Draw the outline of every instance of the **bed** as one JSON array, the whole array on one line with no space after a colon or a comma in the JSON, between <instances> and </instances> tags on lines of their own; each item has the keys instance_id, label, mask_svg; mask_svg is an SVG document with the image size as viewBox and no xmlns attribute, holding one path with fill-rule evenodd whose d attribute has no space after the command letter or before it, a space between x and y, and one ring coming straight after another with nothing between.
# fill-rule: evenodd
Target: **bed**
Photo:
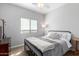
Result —
<instances>
[{"instance_id":1,"label":"bed","mask_svg":"<svg viewBox=\"0 0 79 59\"><path fill-rule=\"evenodd\" d=\"M48 31L48 34L44 36L40 37L29 37L25 39L24 40L24 49L26 52L27 48L27 47L31 50L34 55L41 56L61 56L65 54L69 49L70 51L70 49L72 46L71 41L72 37L71 36L71 32L69 31L59 31L55 30L57 31L53 30L49 30L51 31Z\"/></svg>"}]
</instances>

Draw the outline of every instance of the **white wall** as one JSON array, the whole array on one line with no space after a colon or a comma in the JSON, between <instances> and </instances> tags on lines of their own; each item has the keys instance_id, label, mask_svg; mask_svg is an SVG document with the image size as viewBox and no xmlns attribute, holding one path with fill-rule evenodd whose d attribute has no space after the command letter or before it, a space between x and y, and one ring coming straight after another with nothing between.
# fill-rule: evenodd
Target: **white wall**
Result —
<instances>
[{"instance_id":1,"label":"white wall","mask_svg":"<svg viewBox=\"0 0 79 59\"><path fill-rule=\"evenodd\" d=\"M77 4L71 3L69 4L67 4L61 7L51 11L51 12L47 14L45 20L46 18L46 22L47 22L49 26L48 29L51 30L66 30L70 31L74 34L79 37L79 4L75 3Z\"/></svg>"},{"instance_id":2,"label":"white wall","mask_svg":"<svg viewBox=\"0 0 79 59\"><path fill-rule=\"evenodd\" d=\"M0 18L1 18L5 19L6 23L5 30L5 34L10 37L11 37L11 46L15 46L18 45L23 44L24 38L25 38L24 35L23 36L20 32L20 18L23 17L32 16L36 16L38 19L38 30L39 28L38 33L34 34L35 36L38 35L36 36L42 35L40 34L44 31L43 30L41 26L42 22L43 24L44 19L44 15L31 11L30 10L19 7L9 4L0 4ZM66 30L70 31L74 34L79 37L79 27L78 29L79 21L79 4L75 3L77 4L67 4L61 7L51 11L49 14L47 14L45 19L49 25L49 30L52 30L50 29L55 30ZM27 37L27 34L26 35Z\"/></svg>"},{"instance_id":3,"label":"white wall","mask_svg":"<svg viewBox=\"0 0 79 59\"><path fill-rule=\"evenodd\" d=\"M5 34L9 37L11 37L11 46L15 46L18 45L23 44L25 36L24 38L24 35L23 36L20 32L20 18L23 17L30 17L34 16L37 17L38 23L38 30L39 28L38 33L37 33L33 35L41 35L41 34L43 30L41 26L41 24L44 20L44 15L31 11L30 10L19 7L9 4L0 4L0 18L4 19L6 21L5 30ZM26 37L27 35L28 34L25 35Z\"/></svg>"}]
</instances>

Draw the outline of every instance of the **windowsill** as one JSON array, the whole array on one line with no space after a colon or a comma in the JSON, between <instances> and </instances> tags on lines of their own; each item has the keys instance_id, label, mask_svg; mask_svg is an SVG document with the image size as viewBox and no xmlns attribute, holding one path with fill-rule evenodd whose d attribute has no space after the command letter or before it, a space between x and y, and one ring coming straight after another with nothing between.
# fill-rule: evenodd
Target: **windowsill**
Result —
<instances>
[{"instance_id":1,"label":"windowsill","mask_svg":"<svg viewBox=\"0 0 79 59\"><path fill-rule=\"evenodd\" d=\"M31 31L33 32L26 31L28 32L19 32L22 34L34 34L38 32L36 31Z\"/></svg>"}]
</instances>

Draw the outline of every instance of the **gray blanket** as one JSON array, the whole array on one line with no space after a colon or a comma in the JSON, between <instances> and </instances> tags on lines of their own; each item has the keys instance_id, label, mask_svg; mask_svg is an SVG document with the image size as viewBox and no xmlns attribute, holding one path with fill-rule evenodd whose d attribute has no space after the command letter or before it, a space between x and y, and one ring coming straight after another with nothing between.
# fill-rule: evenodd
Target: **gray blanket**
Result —
<instances>
[{"instance_id":1,"label":"gray blanket","mask_svg":"<svg viewBox=\"0 0 79 59\"><path fill-rule=\"evenodd\" d=\"M29 37L31 38L27 38L27 39L30 43L36 47L43 53L44 52L55 48L56 42L51 43L47 41L42 40L39 38L33 37Z\"/></svg>"},{"instance_id":2,"label":"gray blanket","mask_svg":"<svg viewBox=\"0 0 79 59\"><path fill-rule=\"evenodd\" d=\"M35 39L35 38L32 37L30 37L31 40L29 40L29 38L27 40L38 48L39 48L41 52L41 50L44 56L60 56L60 55L63 55L66 52L68 51L68 48L66 42L62 40L53 40L54 39L36 38L36 40L32 40ZM36 52L36 50L33 51ZM38 44L39 42L40 44ZM48 46L46 46L47 44ZM37 42L35 43L35 42ZM43 43L45 43L43 44ZM44 45L44 44L46 44ZM40 40L39 39L40 39ZM42 41L41 41L42 40ZM43 44L43 45L42 44ZM38 52L37 53L38 53Z\"/></svg>"},{"instance_id":3,"label":"gray blanket","mask_svg":"<svg viewBox=\"0 0 79 59\"><path fill-rule=\"evenodd\" d=\"M43 38L40 38L40 39L51 43L55 43L55 48L52 50L47 51L43 54L46 55L53 55L57 56L58 55L62 55L66 53L69 49L65 41L64 40L56 39ZM47 52L48 52L48 53L47 54Z\"/></svg>"}]
</instances>

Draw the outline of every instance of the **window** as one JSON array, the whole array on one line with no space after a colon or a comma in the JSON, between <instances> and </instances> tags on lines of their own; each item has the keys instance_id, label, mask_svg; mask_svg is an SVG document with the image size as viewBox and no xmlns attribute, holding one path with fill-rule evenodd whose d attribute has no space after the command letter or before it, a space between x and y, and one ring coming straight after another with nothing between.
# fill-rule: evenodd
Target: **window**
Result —
<instances>
[{"instance_id":1,"label":"window","mask_svg":"<svg viewBox=\"0 0 79 59\"><path fill-rule=\"evenodd\" d=\"M33 31L37 31L37 21L35 20L31 20L31 30Z\"/></svg>"},{"instance_id":2,"label":"window","mask_svg":"<svg viewBox=\"0 0 79 59\"><path fill-rule=\"evenodd\" d=\"M37 20L30 19L26 18L21 18L21 31L22 33L31 32L37 32Z\"/></svg>"},{"instance_id":3,"label":"window","mask_svg":"<svg viewBox=\"0 0 79 59\"><path fill-rule=\"evenodd\" d=\"M21 18L21 30L24 30L22 31L26 30L30 30L30 26L28 25L30 24L29 21L30 23L29 19L27 19Z\"/></svg>"}]
</instances>

